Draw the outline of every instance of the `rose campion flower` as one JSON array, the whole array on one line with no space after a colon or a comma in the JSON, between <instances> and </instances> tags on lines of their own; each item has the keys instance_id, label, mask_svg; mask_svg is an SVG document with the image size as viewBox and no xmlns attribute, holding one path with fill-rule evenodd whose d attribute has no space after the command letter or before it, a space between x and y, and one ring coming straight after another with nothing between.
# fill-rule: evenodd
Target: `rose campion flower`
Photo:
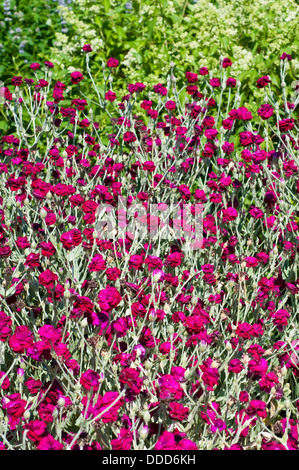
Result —
<instances>
[{"instance_id":1,"label":"rose campion flower","mask_svg":"<svg viewBox=\"0 0 299 470\"><path fill-rule=\"evenodd\" d=\"M123 138L125 142L135 142L137 140L135 134L132 132L128 131L124 133Z\"/></svg>"},{"instance_id":2,"label":"rose campion flower","mask_svg":"<svg viewBox=\"0 0 299 470\"><path fill-rule=\"evenodd\" d=\"M26 435L26 437L32 441L37 445L41 440L42 438L47 436L46 435L47 423L44 422L36 419L29 422L24 425L24 429L28 431Z\"/></svg>"},{"instance_id":3,"label":"rose campion flower","mask_svg":"<svg viewBox=\"0 0 299 470\"><path fill-rule=\"evenodd\" d=\"M122 300L122 298L120 294L116 288L108 285L105 289L101 290L98 295L98 302L100 307L103 311L110 312L112 309L117 307Z\"/></svg>"},{"instance_id":4,"label":"rose campion flower","mask_svg":"<svg viewBox=\"0 0 299 470\"><path fill-rule=\"evenodd\" d=\"M113 439L111 440L111 444L112 450L116 451L117 450L130 450L131 448L131 444L133 441L133 433L130 431L126 429L121 429L118 435L118 439Z\"/></svg>"},{"instance_id":5,"label":"rose campion flower","mask_svg":"<svg viewBox=\"0 0 299 470\"><path fill-rule=\"evenodd\" d=\"M69 230L71 231L66 232L61 235L60 240L63 244L63 248L70 249L77 246L81 244L82 240L82 235L80 230L76 229Z\"/></svg>"},{"instance_id":6,"label":"rose campion flower","mask_svg":"<svg viewBox=\"0 0 299 470\"><path fill-rule=\"evenodd\" d=\"M155 170L156 166L155 166L153 161L148 161L144 163L143 164L143 168L145 171L152 172Z\"/></svg>"},{"instance_id":7,"label":"rose campion flower","mask_svg":"<svg viewBox=\"0 0 299 470\"><path fill-rule=\"evenodd\" d=\"M0 388L2 388L2 390L7 390L10 386L10 381L6 373L2 371L0 371L0 384L1 382ZM4 376L4 380L3 378Z\"/></svg>"},{"instance_id":8,"label":"rose campion flower","mask_svg":"<svg viewBox=\"0 0 299 470\"><path fill-rule=\"evenodd\" d=\"M116 68L118 66L119 62L117 59L110 57L107 62L107 66L110 68Z\"/></svg>"},{"instance_id":9,"label":"rose campion flower","mask_svg":"<svg viewBox=\"0 0 299 470\"><path fill-rule=\"evenodd\" d=\"M235 79L231 77L230 77L228 78L227 78L226 82L226 86L231 88L236 87L236 79Z\"/></svg>"},{"instance_id":10,"label":"rose campion flower","mask_svg":"<svg viewBox=\"0 0 299 470\"><path fill-rule=\"evenodd\" d=\"M170 417L175 420L181 421L185 421L188 417L189 412L189 408L188 407L184 407L181 403L175 402L171 402L173 403L170 403L167 410Z\"/></svg>"},{"instance_id":11,"label":"rose campion flower","mask_svg":"<svg viewBox=\"0 0 299 470\"><path fill-rule=\"evenodd\" d=\"M31 69L34 70L38 70L40 68L40 64L38 63L31 63L30 66Z\"/></svg>"},{"instance_id":12,"label":"rose campion flower","mask_svg":"<svg viewBox=\"0 0 299 470\"><path fill-rule=\"evenodd\" d=\"M87 44L83 46L82 49L84 52L88 52L87 53L92 51L92 48L90 44Z\"/></svg>"},{"instance_id":13,"label":"rose campion flower","mask_svg":"<svg viewBox=\"0 0 299 470\"><path fill-rule=\"evenodd\" d=\"M257 258L253 257L245 257L244 260L246 263L246 267L255 267L259 265L259 262Z\"/></svg>"},{"instance_id":14,"label":"rose campion flower","mask_svg":"<svg viewBox=\"0 0 299 470\"><path fill-rule=\"evenodd\" d=\"M110 90L107 92L106 92L105 96L105 100L107 100L111 102L115 101L116 99L116 94Z\"/></svg>"},{"instance_id":15,"label":"rose campion flower","mask_svg":"<svg viewBox=\"0 0 299 470\"><path fill-rule=\"evenodd\" d=\"M154 92L161 95L162 96L166 96L167 94L167 88L163 86L163 85L159 83L159 84L153 86L153 88Z\"/></svg>"},{"instance_id":16,"label":"rose campion flower","mask_svg":"<svg viewBox=\"0 0 299 470\"><path fill-rule=\"evenodd\" d=\"M231 359L229 363L228 371L231 372L238 374L240 372L245 368L239 359Z\"/></svg>"},{"instance_id":17,"label":"rose campion flower","mask_svg":"<svg viewBox=\"0 0 299 470\"><path fill-rule=\"evenodd\" d=\"M222 210L222 215L224 224L226 222L233 221L237 218L238 214L238 212L235 208L231 207Z\"/></svg>"},{"instance_id":18,"label":"rose campion flower","mask_svg":"<svg viewBox=\"0 0 299 470\"><path fill-rule=\"evenodd\" d=\"M81 72L72 72L71 75L71 80L72 84L77 84L84 79L84 77Z\"/></svg>"},{"instance_id":19,"label":"rose campion flower","mask_svg":"<svg viewBox=\"0 0 299 470\"><path fill-rule=\"evenodd\" d=\"M224 421L221 419L217 418L217 420L216 418L211 426L211 429L212 433L221 432L225 430L226 429L226 425Z\"/></svg>"},{"instance_id":20,"label":"rose campion flower","mask_svg":"<svg viewBox=\"0 0 299 470\"><path fill-rule=\"evenodd\" d=\"M198 81L198 77L196 73L188 72L185 73L186 77L186 78L188 82L189 83L196 83Z\"/></svg>"},{"instance_id":21,"label":"rose campion flower","mask_svg":"<svg viewBox=\"0 0 299 470\"><path fill-rule=\"evenodd\" d=\"M232 63L231 59L228 58L224 58L222 62L222 67L225 68L229 67L233 64Z\"/></svg>"},{"instance_id":22,"label":"rose campion flower","mask_svg":"<svg viewBox=\"0 0 299 470\"><path fill-rule=\"evenodd\" d=\"M260 78L259 78L256 83L258 88L262 88L266 87L270 82L271 84L271 80L268 76L264 76Z\"/></svg>"},{"instance_id":23,"label":"rose campion flower","mask_svg":"<svg viewBox=\"0 0 299 470\"><path fill-rule=\"evenodd\" d=\"M54 438L53 437L51 434L46 435L48 436L42 438L37 446L37 449L40 450L62 450L64 447L64 445Z\"/></svg>"},{"instance_id":24,"label":"rose campion flower","mask_svg":"<svg viewBox=\"0 0 299 470\"><path fill-rule=\"evenodd\" d=\"M186 438L186 434L182 433L172 433L165 430L160 437L155 445L154 450L164 450L162 451L169 450L198 450L197 445L190 440Z\"/></svg>"},{"instance_id":25,"label":"rose campion flower","mask_svg":"<svg viewBox=\"0 0 299 470\"><path fill-rule=\"evenodd\" d=\"M99 374L95 371L89 369L81 375L80 379L80 383L83 387L84 389L88 391L92 389L95 393L98 390L100 382L99 383L100 378L100 374Z\"/></svg>"},{"instance_id":26,"label":"rose campion flower","mask_svg":"<svg viewBox=\"0 0 299 470\"><path fill-rule=\"evenodd\" d=\"M26 349L33 345L34 340L34 336L33 334L26 325L22 325L16 327L14 334L10 337L9 341L9 345L14 352L17 353L23 354Z\"/></svg>"},{"instance_id":27,"label":"rose campion flower","mask_svg":"<svg viewBox=\"0 0 299 470\"><path fill-rule=\"evenodd\" d=\"M285 132L293 129L295 124L295 120L292 118L288 118L286 119L280 120L278 124L279 125L279 129L281 132Z\"/></svg>"},{"instance_id":28,"label":"rose campion flower","mask_svg":"<svg viewBox=\"0 0 299 470\"><path fill-rule=\"evenodd\" d=\"M268 119L272 116L274 112L274 108L271 105L267 104L262 104L260 108L258 110L258 114L263 120L267 120Z\"/></svg>"},{"instance_id":29,"label":"rose campion flower","mask_svg":"<svg viewBox=\"0 0 299 470\"><path fill-rule=\"evenodd\" d=\"M54 288L54 283L59 280L57 274L53 273L51 270L47 269L47 270L43 272L39 275L38 282L43 286L49 288Z\"/></svg>"},{"instance_id":30,"label":"rose campion flower","mask_svg":"<svg viewBox=\"0 0 299 470\"><path fill-rule=\"evenodd\" d=\"M199 74L203 76L206 75L208 75L209 71L207 67L201 67L199 71Z\"/></svg>"},{"instance_id":31,"label":"rose campion flower","mask_svg":"<svg viewBox=\"0 0 299 470\"><path fill-rule=\"evenodd\" d=\"M170 110L168 111L172 111L176 109L176 103L174 101L170 100L168 100L165 104L165 109Z\"/></svg>"},{"instance_id":32,"label":"rose campion flower","mask_svg":"<svg viewBox=\"0 0 299 470\"><path fill-rule=\"evenodd\" d=\"M11 333L11 330L12 320L9 315L7 315L4 311L0 311L0 340L1 342L5 342L9 337Z\"/></svg>"},{"instance_id":33,"label":"rose campion flower","mask_svg":"<svg viewBox=\"0 0 299 470\"><path fill-rule=\"evenodd\" d=\"M221 83L219 79L215 77L213 78L211 78L210 81L210 85L213 87L220 87Z\"/></svg>"}]
</instances>

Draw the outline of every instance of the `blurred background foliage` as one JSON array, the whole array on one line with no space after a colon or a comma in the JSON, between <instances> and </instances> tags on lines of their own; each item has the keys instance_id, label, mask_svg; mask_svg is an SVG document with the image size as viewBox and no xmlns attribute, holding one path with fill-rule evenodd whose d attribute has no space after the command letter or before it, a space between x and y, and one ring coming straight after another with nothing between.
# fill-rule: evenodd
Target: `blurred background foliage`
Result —
<instances>
[{"instance_id":1,"label":"blurred background foliage","mask_svg":"<svg viewBox=\"0 0 299 470\"><path fill-rule=\"evenodd\" d=\"M114 90L127 94L126 83L141 82L150 85L165 81L171 60L175 62L175 75L182 80L187 69L196 73L200 67L207 66L217 77L220 56L232 58L233 64L229 71L229 75L242 81L242 104L254 106L255 100L263 99L263 91L256 88L256 79L263 75L270 75L274 87L279 85L279 58L284 51L294 57L290 64L288 88L299 75L298 53L299 49L299 0L197 0L134 0L127 2L114 0L29 0L3 0L0 15L1 40L0 49L0 80L9 86L13 75L31 74L29 63L49 60L55 64L55 79L65 81L71 71L85 71L83 45L89 43L92 47L90 66L96 80L102 80L102 62L112 56L121 62L115 73Z\"/></svg>"}]
</instances>

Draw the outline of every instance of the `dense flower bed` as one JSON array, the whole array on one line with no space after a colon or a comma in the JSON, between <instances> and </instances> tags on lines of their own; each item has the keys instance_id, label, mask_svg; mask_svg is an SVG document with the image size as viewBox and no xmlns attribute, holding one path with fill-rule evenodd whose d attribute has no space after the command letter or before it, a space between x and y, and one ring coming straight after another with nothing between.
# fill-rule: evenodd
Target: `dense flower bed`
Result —
<instances>
[{"instance_id":1,"label":"dense flower bed","mask_svg":"<svg viewBox=\"0 0 299 470\"><path fill-rule=\"evenodd\" d=\"M298 449L298 326L297 307L299 284L297 277L298 245L298 99L291 104L286 92L286 74L292 58L287 52L280 55L280 92L273 92L270 77L261 75L254 84L264 97L254 110L241 105L241 83L229 75L232 60L222 57L216 77L205 67L186 73L184 89L178 90L172 63L166 83L157 83L149 89L142 83L129 83L124 97L112 91L113 77L120 62L111 56L103 69L103 84L98 87L90 71L89 56L92 46L85 44L86 72L71 72L63 82L56 80L52 62L30 64L27 77L16 75L1 92L6 113L15 129L12 135L1 135L0 318L1 365L0 380L1 407L0 437L2 449L215 449ZM99 209L104 204L115 209L121 225L99 233ZM170 222L168 237L162 236L163 219L149 211L154 202L162 212L164 206L176 203L180 209ZM198 239L193 225L181 215L188 204L193 214L198 203L202 208L203 239ZM120 196L127 201L128 212L118 208ZM183 226L185 234L176 239L174 230ZM105 112L106 121L96 119Z\"/></svg>"}]
</instances>

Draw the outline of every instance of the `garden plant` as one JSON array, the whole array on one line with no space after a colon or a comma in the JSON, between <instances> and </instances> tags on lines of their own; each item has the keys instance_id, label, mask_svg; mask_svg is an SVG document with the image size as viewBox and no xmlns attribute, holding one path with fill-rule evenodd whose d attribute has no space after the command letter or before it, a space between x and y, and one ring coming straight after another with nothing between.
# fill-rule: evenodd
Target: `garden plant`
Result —
<instances>
[{"instance_id":1,"label":"garden plant","mask_svg":"<svg viewBox=\"0 0 299 470\"><path fill-rule=\"evenodd\" d=\"M50 59L28 62L22 74L14 73L0 88L1 110L6 123L0 134L0 367L0 448L4 450L298 450L299 401L298 268L299 234L299 84L296 80L295 58L288 49L279 51L272 73L265 71L241 81L230 55L220 55L212 67L192 64L184 73L173 61L163 62L164 73L153 83L123 75L125 66L118 55L100 57L89 42L82 44L80 53L84 60L79 70L66 70ZM168 221L164 218L168 207L175 207ZM186 3L186 11L197 8ZM196 220L200 220L200 231L196 230ZM102 2L109 12L110 2Z\"/></svg>"}]
</instances>

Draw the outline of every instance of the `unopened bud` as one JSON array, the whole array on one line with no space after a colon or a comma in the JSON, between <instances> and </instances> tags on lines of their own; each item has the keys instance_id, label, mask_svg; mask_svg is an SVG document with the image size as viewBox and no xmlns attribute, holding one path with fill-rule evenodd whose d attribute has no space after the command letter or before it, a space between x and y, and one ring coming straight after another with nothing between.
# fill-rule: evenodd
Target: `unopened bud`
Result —
<instances>
[{"instance_id":1,"label":"unopened bud","mask_svg":"<svg viewBox=\"0 0 299 470\"><path fill-rule=\"evenodd\" d=\"M133 412L136 413L138 410L138 406L136 402L135 401L133 402L131 407Z\"/></svg>"},{"instance_id":2,"label":"unopened bud","mask_svg":"<svg viewBox=\"0 0 299 470\"><path fill-rule=\"evenodd\" d=\"M69 290L65 290L64 294L64 298L69 299L71 295L70 291Z\"/></svg>"},{"instance_id":3,"label":"unopened bud","mask_svg":"<svg viewBox=\"0 0 299 470\"><path fill-rule=\"evenodd\" d=\"M47 216L47 212L43 207L40 211L40 215L42 219L45 219Z\"/></svg>"},{"instance_id":4,"label":"unopened bud","mask_svg":"<svg viewBox=\"0 0 299 470\"><path fill-rule=\"evenodd\" d=\"M85 329L87 327L88 323L88 322L87 318L85 318L81 321L81 325L82 329Z\"/></svg>"},{"instance_id":5,"label":"unopened bud","mask_svg":"<svg viewBox=\"0 0 299 470\"><path fill-rule=\"evenodd\" d=\"M145 440L147 437L149 433L148 427L146 426L144 426L141 430L139 436L140 434L140 438L143 440Z\"/></svg>"},{"instance_id":6,"label":"unopened bud","mask_svg":"<svg viewBox=\"0 0 299 470\"><path fill-rule=\"evenodd\" d=\"M169 329L169 334L172 335L173 335L174 331L174 329L173 325L170 325L168 331Z\"/></svg>"},{"instance_id":7,"label":"unopened bud","mask_svg":"<svg viewBox=\"0 0 299 470\"><path fill-rule=\"evenodd\" d=\"M58 406L62 408L63 407L65 406L65 399L62 397L60 397L57 402Z\"/></svg>"}]
</instances>

